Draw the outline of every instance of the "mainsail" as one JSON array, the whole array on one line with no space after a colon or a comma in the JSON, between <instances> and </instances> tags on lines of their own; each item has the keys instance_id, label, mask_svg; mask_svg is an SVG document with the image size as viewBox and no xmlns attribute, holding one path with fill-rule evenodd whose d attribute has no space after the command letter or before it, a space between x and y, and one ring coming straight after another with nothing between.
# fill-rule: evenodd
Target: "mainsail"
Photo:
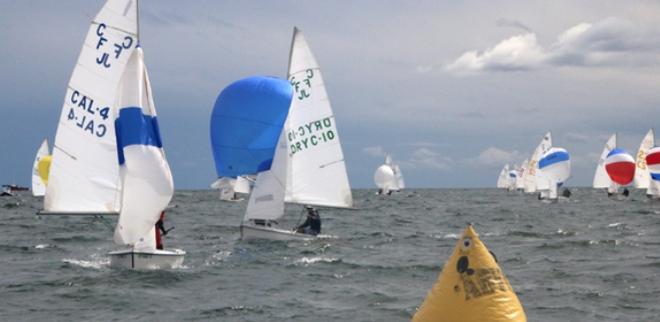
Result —
<instances>
[{"instance_id":1,"label":"mainsail","mask_svg":"<svg viewBox=\"0 0 660 322\"><path fill-rule=\"evenodd\" d=\"M610 188L613 183L610 179L606 171L605 166L605 160L610 152L617 147L617 134L615 133L609 138L604 147L601 153L596 169L593 181L592 188Z\"/></svg>"},{"instance_id":2,"label":"mainsail","mask_svg":"<svg viewBox=\"0 0 660 322\"><path fill-rule=\"evenodd\" d=\"M122 199L119 218L115 231L115 243L132 245L137 249L155 249L155 233L154 228L160 214L167 206L173 196L173 183L170 169L163 150L149 78L143 59L143 50L139 47L131 56L120 83L117 105L119 108L115 122L117 147L117 154L120 172Z\"/></svg>"},{"instance_id":3,"label":"mainsail","mask_svg":"<svg viewBox=\"0 0 660 322\"><path fill-rule=\"evenodd\" d=\"M117 152L114 125L116 115L112 107L115 102L118 85L126 64L137 44L137 1L129 0L115 0L106 2L91 24L68 85L58 125L53 151L53 156L44 203L45 212L81 212L106 213L119 211L120 203L119 172L116 160Z\"/></svg>"},{"instance_id":4,"label":"mainsail","mask_svg":"<svg viewBox=\"0 0 660 322\"><path fill-rule=\"evenodd\" d=\"M542 140L536 148L533 153L527 165L526 170L524 185L524 191L528 193L534 192L539 188L537 187L540 183L544 187L545 185L544 179L542 179L542 174L538 170L538 162L543 154L549 150L552 146L552 141L551 132L547 132L544 136Z\"/></svg>"},{"instance_id":5,"label":"mainsail","mask_svg":"<svg viewBox=\"0 0 660 322\"><path fill-rule=\"evenodd\" d=\"M502 169L499 174L496 186L498 188L508 188L509 176L509 164L506 164Z\"/></svg>"}]
</instances>

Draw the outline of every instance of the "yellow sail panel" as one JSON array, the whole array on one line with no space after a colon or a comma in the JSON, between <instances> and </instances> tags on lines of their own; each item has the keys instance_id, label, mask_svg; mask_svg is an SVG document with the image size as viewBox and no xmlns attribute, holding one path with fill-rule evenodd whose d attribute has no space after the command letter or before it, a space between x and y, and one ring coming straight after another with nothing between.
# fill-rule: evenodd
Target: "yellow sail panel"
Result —
<instances>
[{"instance_id":1,"label":"yellow sail panel","mask_svg":"<svg viewBox=\"0 0 660 322\"><path fill-rule=\"evenodd\" d=\"M443 321L452 322L495 322L526 321L525 313L517 297L493 256L479 239L477 233L469 224L456 246L450 258L446 263L436 282L412 320L414 322L439 322Z\"/></svg>"},{"instance_id":2,"label":"yellow sail panel","mask_svg":"<svg viewBox=\"0 0 660 322\"><path fill-rule=\"evenodd\" d=\"M48 182L48 177L50 169L51 161L52 157L53 156L49 155L45 157L44 157L39 160L38 167L38 172L40 177L45 185L47 186Z\"/></svg>"}]
</instances>

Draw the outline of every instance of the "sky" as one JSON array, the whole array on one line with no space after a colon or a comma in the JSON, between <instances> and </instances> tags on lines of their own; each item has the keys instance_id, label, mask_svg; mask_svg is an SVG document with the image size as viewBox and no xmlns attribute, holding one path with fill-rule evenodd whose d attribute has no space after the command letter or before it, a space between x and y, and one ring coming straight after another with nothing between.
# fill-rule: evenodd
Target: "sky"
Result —
<instances>
[{"instance_id":1,"label":"sky","mask_svg":"<svg viewBox=\"0 0 660 322\"><path fill-rule=\"evenodd\" d=\"M571 155L573 171L569 186L590 186L599 153L611 133L619 132L619 145L634 155L645 133L660 122L660 1L385 1L381 0L345 1L201 1L141 0L140 5L141 42L149 71L164 145L177 189L205 189L216 178L209 138L209 121L213 105L220 91L235 80L254 75L285 76L293 26L301 28L319 63L333 108L352 188L372 188L374 171L383 161L384 153L390 153L400 165L408 187L493 187L504 163L518 163L530 156L546 131L552 131L554 146L566 148ZM68 81L90 23L104 1L0 0L0 98L0 132L0 182L29 185L33 158L42 140L47 137L52 144Z\"/></svg>"}]
</instances>

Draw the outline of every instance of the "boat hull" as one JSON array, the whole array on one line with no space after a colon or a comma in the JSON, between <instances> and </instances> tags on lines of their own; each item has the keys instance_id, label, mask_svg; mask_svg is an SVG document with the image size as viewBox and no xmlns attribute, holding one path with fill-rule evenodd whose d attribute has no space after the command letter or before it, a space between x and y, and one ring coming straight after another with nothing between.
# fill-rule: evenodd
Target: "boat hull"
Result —
<instances>
[{"instance_id":1,"label":"boat hull","mask_svg":"<svg viewBox=\"0 0 660 322\"><path fill-rule=\"evenodd\" d=\"M179 249L171 249L147 251L139 251L131 249L124 249L126 250L121 250L109 252L108 255L110 258L110 266L115 268L138 269L170 269L179 267L182 265L186 252Z\"/></svg>"},{"instance_id":2,"label":"boat hull","mask_svg":"<svg viewBox=\"0 0 660 322\"><path fill-rule=\"evenodd\" d=\"M246 240L262 239L275 240L287 241L288 240L308 240L318 238L315 236L294 232L289 230L285 230L271 227L263 226L250 225L242 224L240 227L241 235L241 239Z\"/></svg>"}]
</instances>

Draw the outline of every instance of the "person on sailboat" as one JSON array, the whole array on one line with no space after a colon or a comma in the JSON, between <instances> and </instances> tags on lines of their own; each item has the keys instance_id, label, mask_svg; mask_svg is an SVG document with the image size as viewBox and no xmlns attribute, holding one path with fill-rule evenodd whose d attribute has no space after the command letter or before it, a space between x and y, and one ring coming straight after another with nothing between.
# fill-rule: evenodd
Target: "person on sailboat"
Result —
<instances>
[{"instance_id":1,"label":"person on sailboat","mask_svg":"<svg viewBox=\"0 0 660 322\"><path fill-rule=\"evenodd\" d=\"M317 236L321 231L321 221L319 213L316 209L310 206L304 206L307 210L307 217L305 222L301 225L296 228L296 232L301 233Z\"/></svg>"},{"instance_id":2,"label":"person on sailboat","mask_svg":"<svg viewBox=\"0 0 660 322\"><path fill-rule=\"evenodd\" d=\"M622 194L624 197L628 197L630 192L628 192L630 191L626 188L625 187L622 193Z\"/></svg>"},{"instance_id":3,"label":"person on sailboat","mask_svg":"<svg viewBox=\"0 0 660 322\"><path fill-rule=\"evenodd\" d=\"M169 230L164 229L164 217L165 211L162 211L158 220L155 225L156 227L156 248L161 250L163 249L162 236L168 235L167 234Z\"/></svg>"},{"instance_id":4,"label":"person on sailboat","mask_svg":"<svg viewBox=\"0 0 660 322\"><path fill-rule=\"evenodd\" d=\"M562 196L566 198L570 198L571 194L572 194L570 190L568 188L564 188L562 192Z\"/></svg>"}]
</instances>

